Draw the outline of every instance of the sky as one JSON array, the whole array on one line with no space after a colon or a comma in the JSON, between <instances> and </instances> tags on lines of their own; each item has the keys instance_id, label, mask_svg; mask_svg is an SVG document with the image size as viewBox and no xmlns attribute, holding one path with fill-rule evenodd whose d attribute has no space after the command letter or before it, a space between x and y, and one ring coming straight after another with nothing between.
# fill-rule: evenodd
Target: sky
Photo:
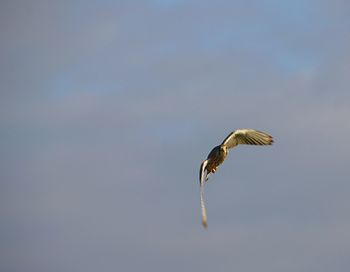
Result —
<instances>
[{"instance_id":1,"label":"sky","mask_svg":"<svg viewBox=\"0 0 350 272\"><path fill-rule=\"evenodd\" d=\"M0 3L0 270L4 272L181 271L341 272L350 270L350 177L349 161L350 147L347 143L350 137L350 2L345 0L182 1L178 0L120 1L75 1L13 0ZM227 134L238 128L251 128L264 131L274 136L275 144L270 147L240 146L231 151L225 162L205 186L209 228L205 231L200 224L198 173L200 164L214 146L220 144Z\"/></svg>"}]
</instances>

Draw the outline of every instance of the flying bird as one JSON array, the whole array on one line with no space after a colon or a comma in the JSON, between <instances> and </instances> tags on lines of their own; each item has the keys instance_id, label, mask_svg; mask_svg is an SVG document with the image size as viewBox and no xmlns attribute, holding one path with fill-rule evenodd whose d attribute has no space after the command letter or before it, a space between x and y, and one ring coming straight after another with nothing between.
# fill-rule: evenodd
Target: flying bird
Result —
<instances>
[{"instance_id":1,"label":"flying bird","mask_svg":"<svg viewBox=\"0 0 350 272\"><path fill-rule=\"evenodd\" d=\"M206 160L203 161L200 167L199 179L200 181L200 198L202 217L202 225L207 229L207 218L204 200L204 191L203 187L205 181L206 183L210 174L216 172L220 164L222 164L227 156L230 148L233 148L240 144L255 145L271 145L273 142L273 138L267 133L251 129L239 129L230 133L224 140L221 144L213 148L209 154Z\"/></svg>"}]
</instances>

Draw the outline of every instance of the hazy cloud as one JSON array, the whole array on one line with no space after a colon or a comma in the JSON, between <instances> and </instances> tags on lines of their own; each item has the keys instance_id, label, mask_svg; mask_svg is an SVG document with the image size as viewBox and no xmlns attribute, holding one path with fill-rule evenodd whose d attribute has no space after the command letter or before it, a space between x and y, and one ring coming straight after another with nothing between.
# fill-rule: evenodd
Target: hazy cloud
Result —
<instances>
[{"instance_id":1,"label":"hazy cloud","mask_svg":"<svg viewBox=\"0 0 350 272\"><path fill-rule=\"evenodd\" d=\"M98 270L137 271L228 271L344 271L350 268L349 197L348 140L350 136L349 58L349 4L345 1L208 1L103 1L98 3L74 1L5 1L0 8L0 57L0 96L0 215L3 222L0 226L0 271L94 271ZM277 143L270 148L241 147L231 152L230 157L206 186L209 227L207 232L200 227L197 172L201 161L232 129L250 127L267 131L275 137Z\"/></svg>"}]
</instances>

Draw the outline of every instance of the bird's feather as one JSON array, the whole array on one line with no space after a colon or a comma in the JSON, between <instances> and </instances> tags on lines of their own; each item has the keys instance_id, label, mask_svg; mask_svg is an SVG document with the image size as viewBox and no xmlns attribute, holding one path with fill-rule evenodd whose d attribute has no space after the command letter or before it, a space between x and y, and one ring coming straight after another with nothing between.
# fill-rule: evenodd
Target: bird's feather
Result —
<instances>
[{"instance_id":1,"label":"bird's feather","mask_svg":"<svg viewBox=\"0 0 350 272\"><path fill-rule=\"evenodd\" d=\"M207 228L208 226L207 221L207 217L205 205L204 198L204 189L203 184L204 186L203 182L200 187L200 197L201 205L202 221L202 226L203 224L204 228Z\"/></svg>"},{"instance_id":2,"label":"bird's feather","mask_svg":"<svg viewBox=\"0 0 350 272\"><path fill-rule=\"evenodd\" d=\"M204 160L206 161L203 161L200 167L199 176L199 180L201 185L204 181L204 175L206 167L208 163L208 160Z\"/></svg>"},{"instance_id":3,"label":"bird's feather","mask_svg":"<svg viewBox=\"0 0 350 272\"><path fill-rule=\"evenodd\" d=\"M225 139L222 143L222 145L224 145L228 148L232 148L238 145L238 144L259 145L271 145L273 142L273 137L268 134L267 133L251 129L239 129L230 133Z\"/></svg>"},{"instance_id":4,"label":"bird's feather","mask_svg":"<svg viewBox=\"0 0 350 272\"><path fill-rule=\"evenodd\" d=\"M202 224L206 229L207 227L207 217L205 205L204 196L204 175L205 169L208 163L208 160L206 160L201 164L199 176L200 186L200 202L201 208Z\"/></svg>"}]
</instances>

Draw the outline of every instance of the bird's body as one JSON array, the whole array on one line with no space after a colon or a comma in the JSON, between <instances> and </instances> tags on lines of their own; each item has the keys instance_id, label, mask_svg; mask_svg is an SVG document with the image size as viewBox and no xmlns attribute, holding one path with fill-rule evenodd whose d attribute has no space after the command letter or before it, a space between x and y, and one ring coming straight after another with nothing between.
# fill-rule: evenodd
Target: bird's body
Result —
<instances>
[{"instance_id":1,"label":"bird's body","mask_svg":"<svg viewBox=\"0 0 350 272\"><path fill-rule=\"evenodd\" d=\"M220 145L215 147L214 147L209 154L207 158L208 162L207 167L206 165L206 170L208 174L211 173L215 173L219 165L223 163L228 154L228 151L226 147L225 149L225 146Z\"/></svg>"},{"instance_id":2,"label":"bird's body","mask_svg":"<svg viewBox=\"0 0 350 272\"><path fill-rule=\"evenodd\" d=\"M207 227L207 219L205 207L204 202L203 191L203 187L204 181L208 181L209 174L216 172L219 165L223 163L226 158L228 154L228 149L235 147L239 144L258 145L271 145L273 142L272 136L269 135L263 132L251 129L240 129L230 133L221 144L213 148L209 154L206 160L202 162L200 169L199 177L200 181L200 191L202 214L202 223L204 227Z\"/></svg>"}]
</instances>

